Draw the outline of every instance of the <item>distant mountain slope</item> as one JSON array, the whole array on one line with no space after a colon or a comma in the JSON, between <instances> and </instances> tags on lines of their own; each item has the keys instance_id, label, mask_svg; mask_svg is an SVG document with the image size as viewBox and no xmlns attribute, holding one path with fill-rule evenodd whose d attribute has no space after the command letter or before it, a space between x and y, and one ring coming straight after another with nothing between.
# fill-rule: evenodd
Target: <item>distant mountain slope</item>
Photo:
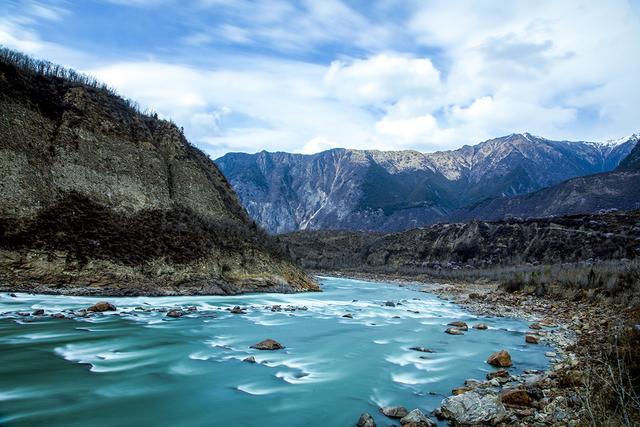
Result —
<instances>
[{"instance_id":1,"label":"distant mountain slope","mask_svg":"<svg viewBox=\"0 0 640 427\"><path fill-rule=\"evenodd\" d=\"M488 199L526 194L574 177L613 170L630 152L638 139L636 135L619 141L604 143L553 141L524 133L511 135L486 141L474 146L465 146L457 150L425 154L414 151L370 151L335 149L312 155L261 152L256 154L230 153L215 161L233 186L250 215L268 230L276 233L302 229L325 229L400 230L445 220L453 213Z\"/></svg>"},{"instance_id":2,"label":"distant mountain slope","mask_svg":"<svg viewBox=\"0 0 640 427\"><path fill-rule=\"evenodd\" d=\"M621 162L617 168L617 170L633 170L640 171L640 143L636 143L635 147L627 157Z\"/></svg>"},{"instance_id":3,"label":"distant mountain slope","mask_svg":"<svg viewBox=\"0 0 640 427\"><path fill-rule=\"evenodd\" d=\"M289 292L318 288L315 284L280 251L276 243L251 221L224 176L204 154L190 144L174 124L138 112L131 104L89 79L50 63L37 61L13 51L2 49L0 53L0 289L45 292L104 294L233 294L245 292L284 291Z\"/></svg>"}]
</instances>

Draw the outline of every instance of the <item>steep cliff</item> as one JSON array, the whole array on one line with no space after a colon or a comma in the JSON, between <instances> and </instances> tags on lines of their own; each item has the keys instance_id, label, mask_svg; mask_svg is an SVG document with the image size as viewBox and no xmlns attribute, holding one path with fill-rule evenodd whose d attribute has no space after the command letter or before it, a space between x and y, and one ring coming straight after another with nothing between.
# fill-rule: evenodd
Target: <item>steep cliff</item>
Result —
<instances>
[{"instance_id":1,"label":"steep cliff","mask_svg":"<svg viewBox=\"0 0 640 427\"><path fill-rule=\"evenodd\" d=\"M287 292L317 289L316 285L279 250L277 244L251 221L225 178L205 155L187 142L179 129L173 124L139 112L134 105L87 78L45 62L39 62L11 51L2 50L0 61L0 289L48 292L99 294L228 294L271 291Z\"/></svg>"}]
</instances>

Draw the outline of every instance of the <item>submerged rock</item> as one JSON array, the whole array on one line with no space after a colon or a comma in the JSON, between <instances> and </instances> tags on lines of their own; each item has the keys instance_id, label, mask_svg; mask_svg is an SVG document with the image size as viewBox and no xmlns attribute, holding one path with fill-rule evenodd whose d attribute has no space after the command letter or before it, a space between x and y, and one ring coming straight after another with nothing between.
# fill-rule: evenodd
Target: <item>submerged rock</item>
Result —
<instances>
[{"instance_id":1,"label":"submerged rock","mask_svg":"<svg viewBox=\"0 0 640 427\"><path fill-rule=\"evenodd\" d=\"M384 414L386 416L392 418L402 418L406 416L409 412L408 411L405 407L401 406L393 406L391 407L384 407L380 408L380 412Z\"/></svg>"},{"instance_id":2,"label":"submerged rock","mask_svg":"<svg viewBox=\"0 0 640 427\"><path fill-rule=\"evenodd\" d=\"M410 412L404 417L400 421L402 427L436 427L436 423L426 417L422 411L418 409L415 409Z\"/></svg>"},{"instance_id":3,"label":"submerged rock","mask_svg":"<svg viewBox=\"0 0 640 427\"><path fill-rule=\"evenodd\" d=\"M37 309L32 312L32 315L36 316L40 316L45 314L45 313L44 309Z\"/></svg>"},{"instance_id":4,"label":"submerged rock","mask_svg":"<svg viewBox=\"0 0 640 427\"><path fill-rule=\"evenodd\" d=\"M246 314L246 311L240 307L238 306L234 306L230 311L230 313L235 314Z\"/></svg>"},{"instance_id":5,"label":"submerged rock","mask_svg":"<svg viewBox=\"0 0 640 427\"><path fill-rule=\"evenodd\" d=\"M488 392L471 391L466 393L446 398L442 402L440 412L443 417L458 424L468 425L496 424L503 420L507 414L506 410L499 397L495 394Z\"/></svg>"},{"instance_id":6,"label":"submerged rock","mask_svg":"<svg viewBox=\"0 0 640 427\"><path fill-rule=\"evenodd\" d=\"M275 350L284 349L285 347L276 341L272 339L267 339L251 346L251 348L252 348L260 350Z\"/></svg>"},{"instance_id":7,"label":"submerged rock","mask_svg":"<svg viewBox=\"0 0 640 427\"><path fill-rule=\"evenodd\" d=\"M346 318L353 319L353 315L348 313L346 314L345 314L341 317Z\"/></svg>"},{"instance_id":8,"label":"submerged rock","mask_svg":"<svg viewBox=\"0 0 640 427\"><path fill-rule=\"evenodd\" d=\"M60 319L64 319L67 317L62 313L55 313L50 316L53 318Z\"/></svg>"},{"instance_id":9,"label":"submerged rock","mask_svg":"<svg viewBox=\"0 0 640 427\"><path fill-rule=\"evenodd\" d=\"M473 326L474 329L480 330L484 330L488 329L488 326L484 323L478 323Z\"/></svg>"},{"instance_id":10,"label":"submerged rock","mask_svg":"<svg viewBox=\"0 0 640 427\"><path fill-rule=\"evenodd\" d=\"M415 351L427 353L434 353L434 351L430 349L423 347L417 346L413 346L415 347L411 347L408 349Z\"/></svg>"},{"instance_id":11,"label":"submerged rock","mask_svg":"<svg viewBox=\"0 0 640 427\"><path fill-rule=\"evenodd\" d=\"M512 366L512 360L510 354L505 350L501 350L490 355L486 362L491 365L501 367L508 367Z\"/></svg>"},{"instance_id":12,"label":"submerged rock","mask_svg":"<svg viewBox=\"0 0 640 427\"><path fill-rule=\"evenodd\" d=\"M357 427L376 427L376 424L373 418L370 414L366 413L362 413L357 423Z\"/></svg>"},{"instance_id":13,"label":"submerged rock","mask_svg":"<svg viewBox=\"0 0 640 427\"><path fill-rule=\"evenodd\" d=\"M447 329L446 328L445 333L452 335L464 335L464 332L461 330L455 327L451 327Z\"/></svg>"},{"instance_id":14,"label":"submerged rock","mask_svg":"<svg viewBox=\"0 0 640 427\"><path fill-rule=\"evenodd\" d=\"M390 307L394 307L397 305L394 302L390 301L386 301L384 304L385 306Z\"/></svg>"},{"instance_id":15,"label":"submerged rock","mask_svg":"<svg viewBox=\"0 0 640 427\"><path fill-rule=\"evenodd\" d=\"M116 311L116 307L112 304L108 302L104 301L100 301L86 309L87 311L96 312Z\"/></svg>"}]
</instances>

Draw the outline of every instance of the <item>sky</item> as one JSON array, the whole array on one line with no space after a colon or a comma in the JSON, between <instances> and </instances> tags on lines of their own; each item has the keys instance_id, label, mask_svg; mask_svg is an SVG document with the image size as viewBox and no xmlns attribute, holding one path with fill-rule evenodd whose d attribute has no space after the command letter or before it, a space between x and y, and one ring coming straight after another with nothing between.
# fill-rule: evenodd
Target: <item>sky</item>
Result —
<instances>
[{"instance_id":1,"label":"sky","mask_svg":"<svg viewBox=\"0 0 640 427\"><path fill-rule=\"evenodd\" d=\"M470 0L466 1L358 0L256 1L234 0L0 0L0 44L90 74L116 88L117 92L183 127L188 139L214 158L229 152L282 151L312 153L335 147L389 150L411 149L426 152L450 149L504 135L527 132L553 139L600 141L614 139L640 131L640 0L534 0Z\"/></svg>"}]
</instances>

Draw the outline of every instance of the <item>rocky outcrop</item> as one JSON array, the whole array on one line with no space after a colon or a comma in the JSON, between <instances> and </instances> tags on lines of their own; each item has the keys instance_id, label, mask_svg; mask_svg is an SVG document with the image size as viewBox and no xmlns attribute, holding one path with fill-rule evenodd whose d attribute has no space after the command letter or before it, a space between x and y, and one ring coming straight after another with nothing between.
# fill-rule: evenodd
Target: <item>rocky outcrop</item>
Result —
<instances>
[{"instance_id":1,"label":"rocky outcrop","mask_svg":"<svg viewBox=\"0 0 640 427\"><path fill-rule=\"evenodd\" d=\"M272 339L267 339L251 346L251 348L257 349L260 350L277 350L286 348L283 345L276 341Z\"/></svg>"},{"instance_id":2,"label":"rocky outcrop","mask_svg":"<svg viewBox=\"0 0 640 427\"><path fill-rule=\"evenodd\" d=\"M618 259L623 258L632 259L640 255L640 249L637 242L640 238L640 210L626 213L612 213L529 220L475 221L467 223L439 224L398 233L381 234L377 233L336 231L304 231L278 236L287 252L303 266L310 269L413 274L453 269L486 268L494 266L526 264L543 264Z\"/></svg>"},{"instance_id":3,"label":"rocky outcrop","mask_svg":"<svg viewBox=\"0 0 640 427\"><path fill-rule=\"evenodd\" d=\"M471 218L493 219L491 210L476 210L476 204L487 205L486 199L502 200L514 196L527 194L572 178L613 170L632 149L638 139L638 135L606 143L553 141L525 133L509 135L451 151L424 154L414 151L390 151L334 149L311 155L261 152L256 154L230 153L215 161L228 178L252 217L271 232L279 233L297 230L322 229L336 229L396 231L454 219ZM577 208L593 208L596 204L575 206ZM524 216L534 216L537 211L530 205L531 213Z\"/></svg>"},{"instance_id":4,"label":"rocky outcrop","mask_svg":"<svg viewBox=\"0 0 640 427\"><path fill-rule=\"evenodd\" d=\"M0 57L0 288L34 292L126 295L133 294L230 294L267 291L288 292L317 289L317 285L283 255L275 243L251 221L225 178L207 156L187 142L177 125L139 112L128 102L88 79L48 63L36 62L15 52L3 50Z\"/></svg>"}]
</instances>

